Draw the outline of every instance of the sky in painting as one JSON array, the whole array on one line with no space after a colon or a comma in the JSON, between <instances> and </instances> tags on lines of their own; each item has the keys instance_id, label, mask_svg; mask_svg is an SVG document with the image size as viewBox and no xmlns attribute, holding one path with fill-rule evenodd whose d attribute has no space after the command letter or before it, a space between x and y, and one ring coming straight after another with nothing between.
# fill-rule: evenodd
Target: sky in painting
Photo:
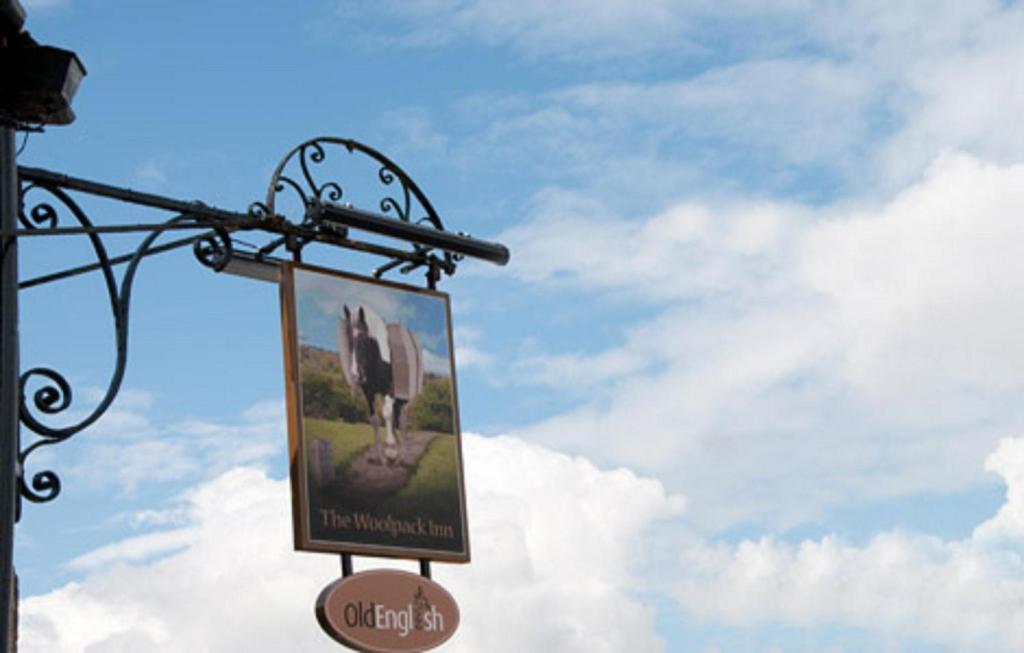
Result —
<instances>
[{"instance_id":1,"label":"sky in painting","mask_svg":"<svg viewBox=\"0 0 1024 653\"><path fill-rule=\"evenodd\" d=\"M339 350L338 337L339 319L344 316L345 307L354 312L361 306L373 311L385 323L401 323L414 333L424 350L424 361L430 373L450 376L450 360L447 333L447 308L445 299L441 296L394 287L373 285L355 280L300 269L295 272L295 295L296 317L299 329L299 342L332 351Z\"/></svg>"},{"instance_id":2,"label":"sky in painting","mask_svg":"<svg viewBox=\"0 0 1024 653\"><path fill-rule=\"evenodd\" d=\"M677 651L685 653L1010 652L1024 650L1024 265L1024 71L1024 7L1014 1L916 2L505 0L166 2L24 0L35 39L77 51L89 72L75 101L76 123L29 137L19 163L241 211L263 197L275 165L294 145L316 136L350 136L388 154L418 182L449 228L508 244L513 258L506 268L466 260L440 287L451 295L473 563L435 566L435 576L461 602L462 624L447 651ZM312 617L316 594L339 574L338 558L291 551L278 294L273 284L215 274L180 250L143 262L132 294L128 373L114 407L91 429L31 457L29 473L54 468L64 481L58 501L26 506L16 534L23 652L336 650ZM92 275L21 292L21 366L59 368L76 389L68 420L84 417L101 398L114 365L113 328L100 279ZM22 241L22 278L91 260L86 242ZM81 201L97 223L148 222L171 216L103 201ZM363 274L381 261L311 246L308 262ZM349 186L349 201L374 211L381 193L372 176ZM119 235L108 242L118 254L138 240ZM422 286L422 274L388 276ZM384 563L357 558L356 569Z\"/></svg>"}]
</instances>

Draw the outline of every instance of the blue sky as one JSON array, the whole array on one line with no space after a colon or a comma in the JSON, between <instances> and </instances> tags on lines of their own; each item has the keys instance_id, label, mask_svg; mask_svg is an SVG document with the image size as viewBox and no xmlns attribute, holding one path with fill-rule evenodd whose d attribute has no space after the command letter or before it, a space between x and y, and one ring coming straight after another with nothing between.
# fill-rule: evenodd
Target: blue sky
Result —
<instances>
[{"instance_id":1,"label":"blue sky","mask_svg":"<svg viewBox=\"0 0 1024 653\"><path fill-rule=\"evenodd\" d=\"M463 622L449 650L680 651L685 653L1018 651L1024 648L1024 475L1023 342L1024 140L1021 131L1024 9L1016 2L747 2L466 0L162 3L25 1L35 39L78 51L89 72L75 101L76 124L30 136L19 163L238 210L263 197L274 165L296 144L319 135L351 137L382 150L413 176L449 227L509 244L513 261L503 269L468 260L440 287L451 295L474 562L435 570L463 607ZM313 598L339 572L336 558L291 552L278 297L274 285L212 273L181 251L144 262L133 293L128 374L117 404L97 426L29 462L61 473L65 492L52 505L27 505L17 532L24 651L332 650L312 617ZM21 293L22 365L53 365L74 383L76 415L95 405L113 366L113 334L98 278L81 278ZM22 277L90 259L84 242L22 244ZM82 201L97 223L153 221L162 215L105 202ZM306 261L365 274L379 262L351 253L309 248ZM373 190L355 185L351 201L373 208ZM120 236L109 241L118 253L136 241Z\"/></svg>"}]
</instances>

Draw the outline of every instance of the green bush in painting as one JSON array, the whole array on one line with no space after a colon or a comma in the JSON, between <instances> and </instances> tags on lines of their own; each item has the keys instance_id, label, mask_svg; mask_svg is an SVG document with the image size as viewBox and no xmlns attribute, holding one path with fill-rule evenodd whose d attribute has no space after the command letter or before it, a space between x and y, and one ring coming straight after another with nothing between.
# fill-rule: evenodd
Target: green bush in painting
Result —
<instances>
[{"instance_id":1,"label":"green bush in painting","mask_svg":"<svg viewBox=\"0 0 1024 653\"><path fill-rule=\"evenodd\" d=\"M345 381L340 379L335 383L335 388L338 395L338 414L344 420L350 422L365 422L369 420L369 415L363 398L352 391Z\"/></svg>"},{"instance_id":2,"label":"green bush in painting","mask_svg":"<svg viewBox=\"0 0 1024 653\"><path fill-rule=\"evenodd\" d=\"M368 420L367 410L363 402L351 392L349 387L341 376L323 372L304 370L302 374L302 399L304 416L325 419L342 419L348 422L364 422Z\"/></svg>"},{"instance_id":3,"label":"green bush in painting","mask_svg":"<svg viewBox=\"0 0 1024 653\"><path fill-rule=\"evenodd\" d=\"M424 382L421 394L413 401L409 408L409 427L413 430L435 431L447 433L454 433L452 398L451 386L448 378L434 377L428 377Z\"/></svg>"}]
</instances>

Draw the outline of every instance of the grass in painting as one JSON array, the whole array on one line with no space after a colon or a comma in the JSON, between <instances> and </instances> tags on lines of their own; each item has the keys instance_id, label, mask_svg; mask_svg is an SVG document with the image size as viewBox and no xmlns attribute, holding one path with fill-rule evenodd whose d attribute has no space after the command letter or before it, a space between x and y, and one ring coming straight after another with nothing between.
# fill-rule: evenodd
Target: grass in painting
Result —
<instances>
[{"instance_id":1,"label":"grass in painting","mask_svg":"<svg viewBox=\"0 0 1024 653\"><path fill-rule=\"evenodd\" d=\"M398 501L407 501L413 497L424 497L437 494L457 491L456 478L456 463L455 438L451 436L439 435L432 441L419 461L415 470L408 483L394 498Z\"/></svg>"},{"instance_id":2,"label":"grass in painting","mask_svg":"<svg viewBox=\"0 0 1024 653\"><path fill-rule=\"evenodd\" d=\"M429 534L405 534L398 538L386 532L346 528L342 534L314 518L310 520L311 534L315 539L335 541L341 535L344 542L421 547L441 551L461 551L463 544L461 528L461 502L459 494L457 436L436 432L398 490L384 496L361 498L344 487L350 469L374 444L372 427L366 424L307 417L304 423L307 444L321 439L331 444L331 461L334 467L333 481L314 490L311 484L310 513L315 516L322 507L332 508L343 513L368 512L378 516L410 521L425 520L431 530ZM385 474L396 472L400 469L380 467L379 471ZM375 473L360 462L363 469L358 474ZM428 436L420 431L420 437Z\"/></svg>"},{"instance_id":3,"label":"grass in painting","mask_svg":"<svg viewBox=\"0 0 1024 653\"><path fill-rule=\"evenodd\" d=\"M456 437L443 434L436 437L430 444L413 471L406 485L399 492L380 504L379 510L411 516L430 515L434 518L456 520L460 503L459 499L456 467L457 463Z\"/></svg>"},{"instance_id":4,"label":"grass in painting","mask_svg":"<svg viewBox=\"0 0 1024 653\"><path fill-rule=\"evenodd\" d=\"M308 444L319 437L327 441L332 445L334 462L337 467L346 468L350 462L369 448L374 443L372 427L368 424L354 423L348 423L338 420L331 420L306 417L304 423L305 439Z\"/></svg>"}]
</instances>

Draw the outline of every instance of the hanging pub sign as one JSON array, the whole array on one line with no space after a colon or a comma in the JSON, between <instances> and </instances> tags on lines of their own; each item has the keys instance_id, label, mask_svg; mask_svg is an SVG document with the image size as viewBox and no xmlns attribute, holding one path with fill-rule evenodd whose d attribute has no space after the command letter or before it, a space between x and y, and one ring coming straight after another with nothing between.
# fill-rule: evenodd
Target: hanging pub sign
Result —
<instances>
[{"instance_id":1,"label":"hanging pub sign","mask_svg":"<svg viewBox=\"0 0 1024 653\"><path fill-rule=\"evenodd\" d=\"M448 295L298 264L285 264L282 270L281 287L295 548L301 550L469 562L469 548Z\"/></svg>"},{"instance_id":2,"label":"hanging pub sign","mask_svg":"<svg viewBox=\"0 0 1024 653\"><path fill-rule=\"evenodd\" d=\"M374 653L386 653L410 651L424 651L440 645L453 635L459 623L459 610L454 598L441 586L422 576L395 570L373 570L355 574L336 581L323 590L317 600L316 613L321 626L331 637L356 650Z\"/></svg>"}]
</instances>

